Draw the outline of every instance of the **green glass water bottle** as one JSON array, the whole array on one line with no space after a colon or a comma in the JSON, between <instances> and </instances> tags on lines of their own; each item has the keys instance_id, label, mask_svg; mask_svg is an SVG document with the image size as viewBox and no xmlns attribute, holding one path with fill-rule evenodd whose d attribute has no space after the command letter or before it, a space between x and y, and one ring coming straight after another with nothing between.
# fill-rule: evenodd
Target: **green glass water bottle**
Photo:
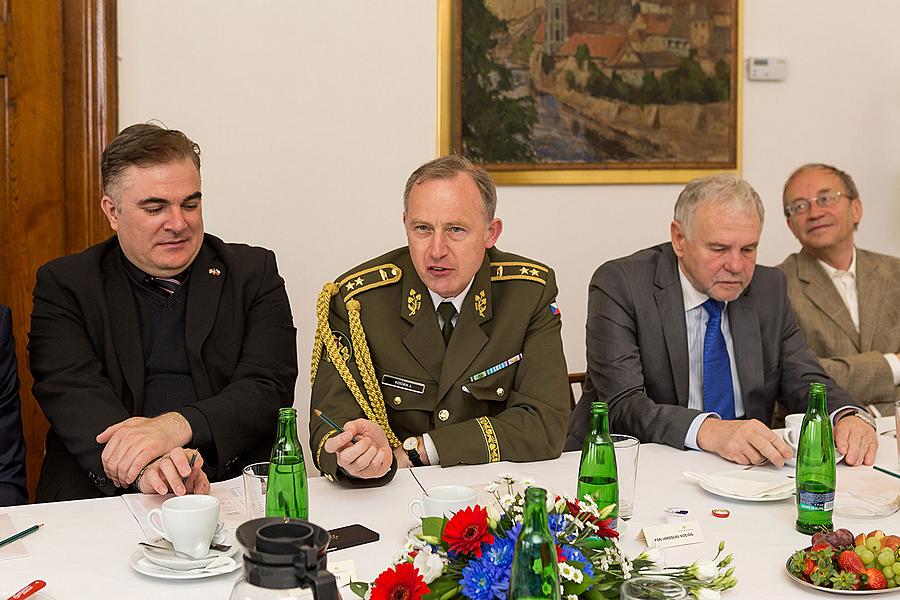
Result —
<instances>
[{"instance_id":1,"label":"green glass water bottle","mask_svg":"<svg viewBox=\"0 0 900 600\"><path fill-rule=\"evenodd\" d=\"M267 484L266 501L266 517L280 516L303 519L308 519L308 498L307 479L303 455L297 432L297 413L295 408L279 408L276 442L271 454Z\"/></svg>"},{"instance_id":2,"label":"green glass water bottle","mask_svg":"<svg viewBox=\"0 0 900 600\"><path fill-rule=\"evenodd\" d=\"M832 516L836 484L835 451L831 421L826 409L826 389L823 383L811 383L808 392L808 407L802 423L796 459L796 492L798 517L796 523L796 529L803 533L810 534L823 530L829 530L833 528Z\"/></svg>"},{"instance_id":3,"label":"green glass water bottle","mask_svg":"<svg viewBox=\"0 0 900 600\"><path fill-rule=\"evenodd\" d=\"M608 405L604 402L596 402L591 403L591 429L584 441L579 467L577 493L579 500L589 494L601 509L611 504L617 505L609 516L613 519L611 525L614 529L617 525L618 505L618 484L617 469L614 446L610 436L608 420Z\"/></svg>"},{"instance_id":4,"label":"green glass water bottle","mask_svg":"<svg viewBox=\"0 0 900 600\"><path fill-rule=\"evenodd\" d=\"M537 599L560 600L560 590L556 546L549 528L546 505L546 489L531 487L526 490L522 527L516 541L510 575L508 599L513 600Z\"/></svg>"}]
</instances>

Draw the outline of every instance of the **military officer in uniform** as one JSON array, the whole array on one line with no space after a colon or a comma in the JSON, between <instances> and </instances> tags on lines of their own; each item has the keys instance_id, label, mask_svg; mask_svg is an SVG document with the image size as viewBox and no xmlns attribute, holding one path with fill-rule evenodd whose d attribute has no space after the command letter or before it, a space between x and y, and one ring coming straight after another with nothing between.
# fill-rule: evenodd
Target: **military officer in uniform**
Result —
<instances>
[{"instance_id":1,"label":"military officer in uniform","mask_svg":"<svg viewBox=\"0 0 900 600\"><path fill-rule=\"evenodd\" d=\"M317 305L318 324L313 354L311 411L319 410L344 428L341 434L313 414L310 419L310 444L317 467L327 476L353 485L374 486L389 482L398 467L488 463L502 460L527 461L555 458L561 454L569 412L567 375L560 334L562 321L555 303L557 288L553 271L540 263L494 248L502 229L502 220L495 218L496 190L488 174L460 156L448 156L431 161L415 171L406 183L403 220L409 244L354 268L324 288Z\"/></svg>"}]
</instances>

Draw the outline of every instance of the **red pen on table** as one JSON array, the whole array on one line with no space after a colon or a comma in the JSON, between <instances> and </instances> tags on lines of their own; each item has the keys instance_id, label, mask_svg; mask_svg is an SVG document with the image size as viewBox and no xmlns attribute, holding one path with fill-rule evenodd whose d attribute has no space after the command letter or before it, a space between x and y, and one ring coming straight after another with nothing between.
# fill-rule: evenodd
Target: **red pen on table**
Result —
<instances>
[{"instance_id":1,"label":"red pen on table","mask_svg":"<svg viewBox=\"0 0 900 600\"><path fill-rule=\"evenodd\" d=\"M35 580L8 598L8 600L23 600L46 586L46 583L42 580Z\"/></svg>"}]
</instances>

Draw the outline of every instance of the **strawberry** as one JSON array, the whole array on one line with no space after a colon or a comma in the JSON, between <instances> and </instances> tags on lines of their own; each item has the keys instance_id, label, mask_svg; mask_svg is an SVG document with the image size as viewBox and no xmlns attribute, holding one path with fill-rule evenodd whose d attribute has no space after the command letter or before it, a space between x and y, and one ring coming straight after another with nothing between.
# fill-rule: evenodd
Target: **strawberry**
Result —
<instances>
[{"instance_id":1,"label":"strawberry","mask_svg":"<svg viewBox=\"0 0 900 600\"><path fill-rule=\"evenodd\" d=\"M844 550L838 557L838 564L841 570L851 572L857 574L863 573L865 569L863 562L856 552L849 550Z\"/></svg>"},{"instance_id":2,"label":"strawberry","mask_svg":"<svg viewBox=\"0 0 900 600\"><path fill-rule=\"evenodd\" d=\"M811 558L806 558L803 573L809 579L813 573L818 570L817 562Z\"/></svg>"},{"instance_id":3,"label":"strawberry","mask_svg":"<svg viewBox=\"0 0 900 600\"><path fill-rule=\"evenodd\" d=\"M887 581L883 573L878 569L873 567L864 570L864 573L867 577L866 585L868 589L875 590L885 589L887 586Z\"/></svg>"},{"instance_id":4,"label":"strawberry","mask_svg":"<svg viewBox=\"0 0 900 600\"><path fill-rule=\"evenodd\" d=\"M832 545L826 542L821 542L814 544L811 549L812 552L819 551L827 548L831 548L833 546Z\"/></svg>"},{"instance_id":5,"label":"strawberry","mask_svg":"<svg viewBox=\"0 0 900 600\"><path fill-rule=\"evenodd\" d=\"M830 578L833 589L838 590L858 590L860 583L857 574L847 571L841 571Z\"/></svg>"}]
</instances>

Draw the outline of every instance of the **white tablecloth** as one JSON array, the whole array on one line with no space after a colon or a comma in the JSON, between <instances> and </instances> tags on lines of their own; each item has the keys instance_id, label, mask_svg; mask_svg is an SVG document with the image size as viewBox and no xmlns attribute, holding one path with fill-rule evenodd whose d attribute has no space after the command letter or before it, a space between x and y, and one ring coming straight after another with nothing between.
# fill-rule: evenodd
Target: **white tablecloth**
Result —
<instances>
[{"instance_id":1,"label":"white tablecloth","mask_svg":"<svg viewBox=\"0 0 900 600\"><path fill-rule=\"evenodd\" d=\"M724 539L735 557L738 586L724 595L727 600L824 596L790 581L783 564L793 551L808 544L808 537L794 530L796 511L793 499L761 503L734 501L708 494L681 474L683 470L707 472L728 468L731 464L713 455L650 444L641 446L634 517L622 529L623 547L634 556L646 547L636 537L642 527L664 523L666 506L680 506L689 509L691 517L699 521L707 542L665 551L668 562L685 563L714 556L717 543ZM18 530L42 521L46 525L25 539L29 557L0 561L0 598L4 598L34 579L43 579L55 600L124 597L136 599L227 599L239 572L203 580L169 581L151 578L134 572L127 562L142 537L140 528L120 497L3 508L0 513L8 514ZM371 581L403 546L408 528L415 523L406 510L410 500L422 494L408 471L400 471L390 485L372 489L345 489L319 477L310 478L311 521L328 529L361 522L382 535L379 542L329 554L329 560L354 560L359 579ZM426 487L450 482L474 486L489 482L500 473L509 472L533 478L544 488L575 493L579 453L567 453L557 460L534 463L503 463L449 468L421 467L415 473ZM900 481L866 467L838 466L838 489L862 490L893 485L900 493ZM835 526L848 528L855 533L877 529L900 535L900 512L883 519L835 518ZM881 435L877 465L898 471L896 439ZM711 517L711 508L729 508L732 516L724 520ZM893 428L893 419L879 419L880 430ZM353 600L356 596L346 589L341 591L345 600Z\"/></svg>"}]
</instances>

